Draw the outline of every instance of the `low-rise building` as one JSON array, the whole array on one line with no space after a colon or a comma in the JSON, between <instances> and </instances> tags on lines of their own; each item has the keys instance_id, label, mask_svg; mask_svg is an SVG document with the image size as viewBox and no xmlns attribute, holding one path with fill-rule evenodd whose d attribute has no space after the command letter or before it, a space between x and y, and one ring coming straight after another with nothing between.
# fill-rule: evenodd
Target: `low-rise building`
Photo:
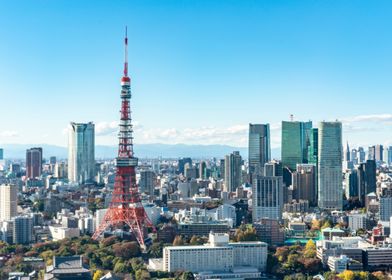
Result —
<instances>
[{"instance_id":1,"label":"low-rise building","mask_svg":"<svg viewBox=\"0 0 392 280\"><path fill-rule=\"evenodd\" d=\"M235 268L244 266L256 268L260 271L265 271L267 259L267 244L263 242L247 242L229 243L229 235L220 233L210 233L208 243L200 246L175 246L165 247L163 251L163 269L170 272L179 271L190 271L195 273L206 272L233 272Z\"/></svg>"}]
</instances>

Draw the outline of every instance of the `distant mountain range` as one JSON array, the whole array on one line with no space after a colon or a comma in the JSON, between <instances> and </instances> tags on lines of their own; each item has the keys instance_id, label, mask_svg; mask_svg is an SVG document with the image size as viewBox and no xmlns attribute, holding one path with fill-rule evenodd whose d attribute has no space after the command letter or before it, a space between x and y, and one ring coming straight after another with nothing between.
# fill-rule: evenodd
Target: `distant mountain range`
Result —
<instances>
[{"instance_id":1,"label":"distant mountain range","mask_svg":"<svg viewBox=\"0 0 392 280\"><path fill-rule=\"evenodd\" d=\"M247 158L248 154L248 149L245 147L235 147L227 145L198 145L176 144L134 144L135 155L139 158L155 158L159 157L166 158L193 157L191 158L213 158L211 157L221 158L233 151L239 151L243 158ZM68 157L67 148L59 146L47 144L0 144L0 148L4 148L4 157L8 159L24 159L25 157L26 149L33 147L42 147L45 159L51 156L55 156L60 159L64 159ZM110 159L115 157L117 153L117 146L112 146L96 145L95 150L96 159ZM272 158L280 158L280 149L272 149Z\"/></svg>"}]
</instances>

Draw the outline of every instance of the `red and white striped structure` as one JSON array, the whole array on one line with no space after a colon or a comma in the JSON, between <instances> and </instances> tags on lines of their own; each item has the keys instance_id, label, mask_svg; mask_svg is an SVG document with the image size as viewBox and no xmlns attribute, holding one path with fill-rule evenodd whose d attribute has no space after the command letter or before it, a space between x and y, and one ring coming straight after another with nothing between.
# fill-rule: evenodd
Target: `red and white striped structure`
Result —
<instances>
[{"instance_id":1,"label":"red and white striped structure","mask_svg":"<svg viewBox=\"0 0 392 280\"><path fill-rule=\"evenodd\" d=\"M92 239L98 239L105 230L119 228L125 229L128 228L135 236L141 247L145 247L145 241L147 234L147 228L151 228L155 231L153 224L148 217L142 204L136 181L135 169L138 164L138 160L133 153L133 131L131 119L131 109L130 107L131 93L130 87L131 81L128 75L128 39L126 32L125 41L125 52L124 75L121 80L121 115L119 127L119 143L118 156L116 159L116 174L114 188L110 205L101 223L97 228Z\"/></svg>"}]
</instances>

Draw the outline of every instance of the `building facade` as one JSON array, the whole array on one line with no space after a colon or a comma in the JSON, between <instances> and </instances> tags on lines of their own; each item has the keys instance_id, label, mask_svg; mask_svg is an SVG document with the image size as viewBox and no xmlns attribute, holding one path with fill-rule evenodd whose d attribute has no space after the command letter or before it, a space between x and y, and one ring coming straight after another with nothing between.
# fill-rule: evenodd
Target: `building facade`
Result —
<instances>
[{"instance_id":1,"label":"building facade","mask_svg":"<svg viewBox=\"0 0 392 280\"><path fill-rule=\"evenodd\" d=\"M77 123L71 122L69 129L68 154L68 178L70 182L82 184L94 181L95 173L95 132L95 127L92 122L86 123Z\"/></svg>"},{"instance_id":2,"label":"building facade","mask_svg":"<svg viewBox=\"0 0 392 280\"><path fill-rule=\"evenodd\" d=\"M335 122L322 122L319 124L318 149L318 206L323 209L331 209L341 210L343 206L342 172L342 123L337 121Z\"/></svg>"},{"instance_id":3,"label":"building facade","mask_svg":"<svg viewBox=\"0 0 392 280\"><path fill-rule=\"evenodd\" d=\"M3 221L11 219L17 215L17 186L12 184L2 184L4 185L0 185L0 220L4 220Z\"/></svg>"},{"instance_id":4,"label":"building facade","mask_svg":"<svg viewBox=\"0 0 392 280\"><path fill-rule=\"evenodd\" d=\"M42 172L42 148L32 148L27 150L26 151L26 174L27 178L32 179L36 178L41 176Z\"/></svg>"},{"instance_id":5,"label":"building facade","mask_svg":"<svg viewBox=\"0 0 392 280\"><path fill-rule=\"evenodd\" d=\"M280 176L257 176L253 182L252 195L252 217L253 223L263 218L267 218L280 220L281 218L283 206L283 178Z\"/></svg>"},{"instance_id":6,"label":"building facade","mask_svg":"<svg viewBox=\"0 0 392 280\"><path fill-rule=\"evenodd\" d=\"M248 149L249 171L250 174L261 174L261 170L265 163L269 162L271 158L270 137L270 129L269 124L249 124L249 142Z\"/></svg>"},{"instance_id":7,"label":"building facade","mask_svg":"<svg viewBox=\"0 0 392 280\"><path fill-rule=\"evenodd\" d=\"M225 174L224 179L225 191L230 192L234 192L242 183L242 158L239 152L238 151L234 151L234 152L230 154L225 156L225 166L224 170Z\"/></svg>"}]
</instances>

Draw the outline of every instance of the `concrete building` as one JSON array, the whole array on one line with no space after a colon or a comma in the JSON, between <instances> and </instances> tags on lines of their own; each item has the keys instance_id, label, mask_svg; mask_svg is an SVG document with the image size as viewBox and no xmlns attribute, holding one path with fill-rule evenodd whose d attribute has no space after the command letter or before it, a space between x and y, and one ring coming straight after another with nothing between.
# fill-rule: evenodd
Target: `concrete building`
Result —
<instances>
[{"instance_id":1,"label":"concrete building","mask_svg":"<svg viewBox=\"0 0 392 280\"><path fill-rule=\"evenodd\" d=\"M33 217L27 216L18 216L13 218L13 243L16 244L29 244L29 243L33 242Z\"/></svg>"},{"instance_id":2,"label":"concrete building","mask_svg":"<svg viewBox=\"0 0 392 280\"><path fill-rule=\"evenodd\" d=\"M257 176L253 182L252 195L252 217L253 223L263 218L267 218L280 220L282 215L283 203L283 181L282 177L264 176Z\"/></svg>"},{"instance_id":3,"label":"concrete building","mask_svg":"<svg viewBox=\"0 0 392 280\"><path fill-rule=\"evenodd\" d=\"M316 166L313 164L297 164L296 171L292 173L293 198L297 200L308 200L311 206L317 206L317 200L316 177Z\"/></svg>"},{"instance_id":4,"label":"concrete building","mask_svg":"<svg viewBox=\"0 0 392 280\"><path fill-rule=\"evenodd\" d=\"M262 242L247 242L229 243L229 234L223 234L211 233L209 236L209 243L199 246L175 246L165 247L163 251L163 266L164 271L172 272L179 271L190 271L194 273L198 273L208 271L231 272L237 267L244 267L244 266L256 268L260 271L265 271L267 262L267 244Z\"/></svg>"},{"instance_id":5,"label":"concrete building","mask_svg":"<svg viewBox=\"0 0 392 280\"><path fill-rule=\"evenodd\" d=\"M68 178L70 182L82 184L94 181L96 171L95 164L95 127L92 122L86 123L77 123L71 122L69 128L68 155Z\"/></svg>"},{"instance_id":6,"label":"concrete building","mask_svg":"<svg viewBox=\"0 0 392 280\"><path fill-rule=\"evenodd\" d=\"M341 210L343 206L342 172L342 123L337 121L335 122L321 122L319 125L319 134L318 138L319 142L318 151L318 158L319 162L318 167L318 206L322 209Z\"/></svg>"},{"instance_id":7,"label":"concrete building","mask_svg":"<svg viewBox=\"0 0 392 280\"><path fill-rule=\"evenodd\" d=\"M156 176L154 171L150 170L142 170L140 171L139 190L140 192L149 193L147 194L153 195L154 193L155 182L155 178Z\"/></svg>"},{"instance_id":8,"label":"concrete building","mask_svg":"<svg viewBox=\"0 0 392 280\"><path fill-rule=\"evenodd\" d=\"M239 152L238 151L234 151L234 152L230 154L225 156L225 170L224 183L225 189L223 189L227 192L234 192L242 183L242 168L241 170L242 164L242 158Z\"/></svg>"},{"instance_id":9,"label":"concrete building","mask_svg":"<svg viewBox=\"0 0 392 280\"><path fill-rule=\"evenodd\" d=\"M26 174L27 178L32 179L36 178L41 176L42 172L42 157L43 155L42 148L32 148L27 150L26 151Z\"/></svg>"},{"instance_id":10,"label":"concrete building","mask_svg":"<svg viewBox=\"0 0 392 280\"><path fill-rule=\"evenodd\" d=\"M285 233L284 229L280 226L279 221L275 219L261 218L258 222L254 223L253 224L260 239L262 241L274 246L284 244L285 238Z\"/></svg>"},{"instance_id":11,"label":"concrete building","mask_svg":"<svg viewBox=\"0 0 392 280\"><path fill-rule=\"evenodd\" d=\"M366 214L362 214L356 213L354 214L349 214L348 217L348 228L353 231L356 231L360 229L364 229L366 230L368 226L368 219Z\"/></svg>"},{"instance_id":12,"label":"concrete building","mask_svg":"<svg viewBox=\"0 0 392 280\"><path fill-rule=\"evenodd\" d=\"M390 221L390 219L392 216L392 196L388 195L390 196L381 196L379 200L379 210L380 220L383 221Z\"/></svg>"},{"instance_id":13,"label":"concrete building","mask_svg":"<svg viewBox=\"0 0 392 280\"><path fill-rule=\"evenodd\" d=\"M0 185L0 221L9 220L13 218L13 217L17 215L17 186L13 184L2 184L4 185Z\"/></svg>"}]
</instances>

